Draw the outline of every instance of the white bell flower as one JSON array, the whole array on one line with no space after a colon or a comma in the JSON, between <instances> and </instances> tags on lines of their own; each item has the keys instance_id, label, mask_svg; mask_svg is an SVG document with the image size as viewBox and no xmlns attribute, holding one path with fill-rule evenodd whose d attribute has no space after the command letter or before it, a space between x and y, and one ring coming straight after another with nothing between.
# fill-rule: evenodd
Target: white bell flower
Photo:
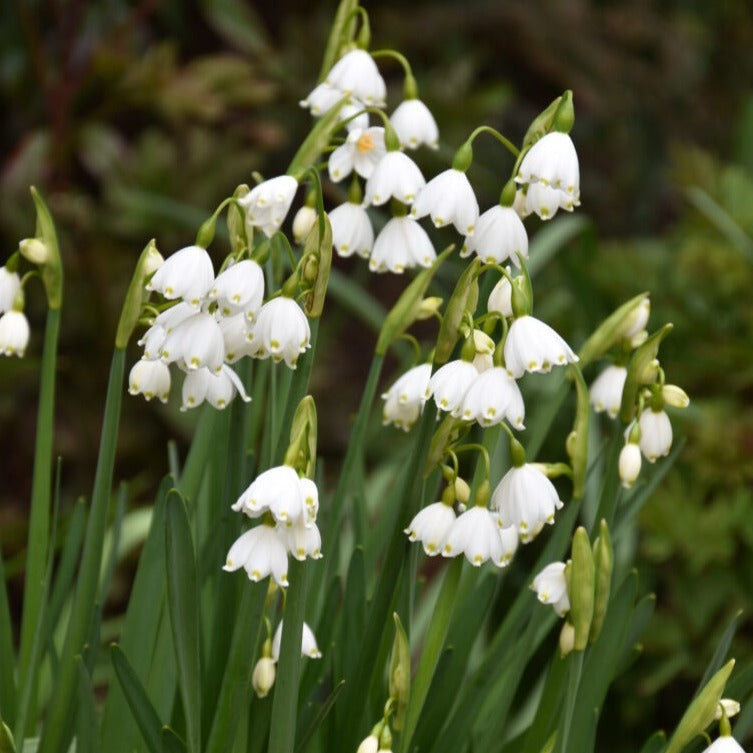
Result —
<instances>
[{"instance_id":1,"label":"white bell flower","mask_svg":"<svg viewBox=\"0 0 753 753\"><path fill-rule=\"evenodd\" d=\"M644 456L650 463L654 463L659 457L665 456L669 453L673 438L672 427L668 416L664 410L657 411L647 408L641 414L639 421L641 436L639 445Z\"/></svg>"},{"instance_id":2,"label":"white bell flower","mask_svg":"<svg viewBox=\"0 0 753 753\"><path fill-rule=\"evenodd\" d=\"M167 299L181 298L185 302L196 308L206 296L214 283L214 271L210 257L205 248L194 245L179 250L168 257L146 284L146 290L159 292Z\"/></svg>"},{"instance_id":3,"label":"white bell flower","mask_svg":"<svg viewBox=\"0 0 753 753\"><path fill-rule=\"evenodd\" d=\"M285 219L292 203L298 186L297 180L289 175L281 175L258 184L245 196L238 200L246 212L246 219L250 225L260 228L269 238L277 232Z\"/></svg>"},{"instance_id":4,"label":"white bell flower","mask_svg":"<svg viewBox=\"0 0 753 753\"><path fill-rule=\"evenodd\" d=\"M521 377L526 372L535 372L548 373L553 366L578 362L578 358L561 336L545 323L529 315L524 315L515 320L510 327L504 347L504 356L508 373L516 379Z\"/></svg>"},{"instance_id":5,"label":"white bell flower","mask_svg":"<svg viewBox=\"0 0 753 753\"><path fill-rule=\"evenodd\" d=\"M490 559L497 567L502 565L503 556L502 543L497 523L488 508L480 506L474 506L461 514L454 522L442 550L442 556L451 557L465 554L467 560L473 565L477 567Z\"/></svg>"},{"instance_id":6,"label":"white bell flower","mask_svg":"<svg viewBox=\"0 0 753 753\"><path fill-rule=\"evenodd\" d=\"M725 715L728 719L740 713L741 709L741 705L739 701L727 698L722 698L717 705L714 716L715 720L719 720Z\"/></svg>"},{"instance_id":7,"label":"white bell flower","mask_svg":"<svg viewBox=\"0 0 753 753\"><path fill-rule=\"evenodd\" d=\"M479 217L479 206L472 187L464 171L451 168L442 172L427 183L419 192L413 204L411 215L419 219L429 214L436 228L452 223L458 232L464 235L472 235Z\"/></svg>"},{"instance_id":8,"label":"white bell flower","mask_svg":"<svg viewBox=\"0 0 753 753\"><path fill-rule=\"evenodd\" d=\"M366 183L364 204L369 205L382 205L394 198L405 204L411 204L425 184L425 180L420 170L414 161L402 152L389 150L376 166Z\"/></svg>"},{"instance_id":9,"label":"white bell flower","mask_svg":"<svg viewBox=\"0 0 753 753\"><path fill-rule=\"evenodd\" d=\"M543 220L552 219L559 208L569 211L573 211L574 207L579 205L579 202L574 200L572 196L541 182L529 184L525 196L525 209L524 216L535 212Z\"/></svg>"},{"instance_id":10,"label":"white bell flower","mask_svg":"<svg viewBox=\"0 0 753 753\"><path fill-rule=\"evenodd\" d=\"M306 521L305 516L301 514L292 525L285 526L284 531L287 543L288 551L296 559L303 562L306 558L319 559L322 557L321 548L321 536L318 528L315 523Z\"/></svg>"},{"instance_id":11,"label":"white bell flower","mask_svg":"<svg viewBox=\"0 0 753 753\"><path fill-rule=\"evenodd\" d=\"M225 348L225 362L231 364L236 362L243 357L252 355L254 350L252 343L248 340L248 336L251 330L251 326L244 313L239 313L234 315L221 318L217 321L222 332Z\"/></svg>"},{"instance_id":12,"label":"white bell flower","mask_svg":"<svg viewBox=\"0 0 753 753\"><path fill-rule=\"evenodd\" d=\"M516 429L524 429L525 407L521 392L515 381L503 367L493 367L480 373L467 389L460 408L459 417L466 421L476 421L484 427L500 424L504 418Z\"/></svg>"},{"instance_id":13,"label":"white bell flower","mask_svg":"<svg viewBox=\"0 0 753 753\"><path fill-rule=\"evenodd\" d=\"M603 370L591 385L589 399L597 413L606 411L611 418L615 418L620 410L623 390L627 375L627 370L625 366L610 365Z\"/></svg>"},{"instance_id":14,"label":"white bell flower","mask_svg":"<svg viewBox=\"0 0 753 753\"><path fill-rule=\"evenodd\" d=\"M206 400L216 409L221 410L227 407L234 398L239 393L244 402L250 402L251 398L247 394L239 377L228 364L223 364L219 372L213 372L206 368L201 368L188 372L184 380L182 391L182 411L197 407Z\"/></svg>"},{"instance_id":15,"label":"white bell flower","mask_svg":"<svg viewBox=\"0 0 753 753\"><path fill-rule=\"evenodd\" d=\"M23 357L30 337L30 329L28 321L25 315L22 311L10 310L0 316L0 354L5 355L15 355L19 357Z\"/></svg>"},{"instance_id":16,"label":"white bell flower","mask_svg":"<svg viewBox=\"0 0 753 753\"><path fill-rule=\"evenodd\" d=\"M283 465L273 467L261 473L247 488L232 506L233 511L243 511L251 517L255 517L259 514L267 511L271 512L277 522L286 525L295 521L302 515L305 503L304 494L304 488L297 473L291 466Z\"/></svg>"},{"instance_id":17,"label":"white bell flower","mask_svg":"<svg viewBox=\"0 0 753 753\"><path fill-rule=\"evenodd\" d=\"M364 111L366 106L355 98L351 97L349 101L340 108L338 115L339 122L346 121L345 126L348 132L359 130L363 131L369 128L370 123L369 118L369 113Z\"/></svg>"},{"instance_id":18,"label":"white bell flower","mask_svg":"<svg viewBox=\"0 0 753 753\"><path fill-rule=\"evenodd\" d=\"M0 314L12 310L16 297L21 287L20 276L15 272L9 272L5 266L0 267Z\"/></svg>"},{"instance_id":19,"label":"white bell flower","mask_svg":"<svg viewBox=\"0 0 753 753\"><path fill-rule=\"evenodd\" d=\"M618 472L622 487L628 489L632 486L639 476L641 468L641 451L639 445L628 441L623 447L620 453L618 461Z\"/></svg>"},{"instance_id":20,"label":"white bell flower","mask_svg":"<svg viewBox=\"0 0 753 753\"><path fill-rule=\"evenodd\" d=\"M361 205L351 202L345 202L328 213L332 229L333 245L338 255L342 257L348 257L355 253L362 257L367 258L371 253L374 242L374 231L367 212Z\"/></svg>"},{"instance_id":21,"label":"white bell flower","mask_svg":"<svg viewBox=\"0 0 753 753\"><path fill-rule=\"evenodd\" d=\"M535 193L539 192L538 186L553 190L559 194L551 214L546 216L553 216L557 208L570 209L579 204L580 189L579 184L579 167L577 154L573 143L569 135L555 131L547 134L536 142L524 156L515 179L517 184L528 184L529 195L532 188L536 189ZM546 199L547 207L553 199Z\"/></svg>"},{"instance_id":22,"label":"white bell flower","mask_svg":"<svg viewBox=\"0 0 753 753\"><path fill-rule=\"evenodd\" d=\"M288 367L295 369L299 356L310 348L311 335L309 322L302 308L291 298L280 296L268 301L262 306L253 330L248 337L253 346L254 357L263 358L271 357L277 364L283 359Z\"/></svg>"},{"instance_id":23,"label":"white bell flower","mask_svg":"<svg viewBox=\"0 0 753 753\"><path fill-rule=\"evenodd\" d=\"M373 59L369 53L361 49L354 49L347 53L334 64L325 79L327 84L343 94L351 95L367 105L380 107L385 104L386 92L386 85Z\"/></svg>"},{"instance_id":24,"label":"white bell flower","mask_svg":"<svg viewBox=\"0 0 753 753\"><path fill-rule=\"evenodd\" d=\"M496 205L484 212L477 220L474 233L467 237L460 254L463 258L475 252L480 259L486 263L502 264L508 259L512 260L515 264L519 264L518 255L528 259L528 236L524 225L514 208Z\"/></svg>"},{"instance_id":25,"label":"white bell flower","mask_svg":"<svg viewBox=\"0 0 753 753\"><path fill-rule=\"evenodd\" d=\"M479 373L482 373L494 367L493 356L492 354L480 353L476 353L473 359L472 363Z\"/></svg>"},{"instance_id":26,"label":"white bell flower","mask_svg":"<svg viewBox=\"0 0 753 753\"><path fill-rule=\"evenodd\" d=\"M343 97L343 93L325 82L316 86L308 95L305 99L300 101L299 105L304 108L310 110L311 114L318 117L327 113Z\"/></svg>"},{"instance_id":27,"label":"white bell flower","mask_svg":"<svg viewBox=\"0 0 753 753\"><path fill-rule=\"evenodd\" d=\"M510 282L507 277L502 276L490 293L487 304L487 311L500 313L504 318L509 318L513 316L512 301L512 288ZM510 272L510 267L507 267L507 271Z\"/></svg>"},{"instance_id":28,"label":"white bell flower","mask_svg":"<svg viewBox=\"0 0 753 753\"><path fill-rule=\"evenodd\" d=\"M171 385L171 379L169 367L160 360L151 360L143 358L133 365L129 375L129 394L134 395L142 394L148 402L156 396L163 404L167 402Z\"/></svg>"},{"instance_id":29,"label":"white bell flower","mask_svg":"<svg viewBox=\"0 0 753 753\"><path fill-rule=\"evenodd\" d=\"M160 357L165 363L176 362L189 371L205 367L215 372L219 371L225 359L225 347L222 331L217 321L211 314L199 312L183 320L168 333L161 348Z\"/></svg>"},{"instance_id":30,"label":"white bell flower","mask_svg":"<svg viewBox=\"0 0 753 753\"><path fill-rule=\"evenodd\" d=\"M735 738L730 735L722 735L702 751L702 753L745 753L745 751Z\"/></svg>"},{"instance_id":31,"label":"white bell flower","mask_svg":"<svg viewBox=\"0 0 753 753\"><path fill-rule=\"evenodd\" d=\"M372 733L365 738L360 743L356 753L378 753L379 749L379 738Z\"/></svg>"},{"instance_id":32,"label":"white bell flower","mask_svg":"<svg viewBox=\"0 0 753 753\"><path fill-rule=\"evenodd\" d=\"M437 123L429 109L420 99L405 99L399 104L390 117L390 121L396 132L401 145L405 148L415 149L424 143L433 149L437 149L439 134Z\"/></svg>"},{"instance_id":33,"label":"white bell flower","mask_svg":"<svg viewBox=\"0 0 753 753\"><path fill-rule=\"evenodd\" d=\"M216 300L223 316L229 316L240 313L245 314L249 321L253 321L258 313L263 301L265 285L263 272L259 264L255 261L246 259L238 262L226 268L216 279L208 296L210 300Z\"/></svg>"},{"instance_id":34,"label":"white bell flower","mask_svg":"<svg viewBox=\"0 0 753 753\"><path fill-rule=\"evenodd\" d=\"M417 221L408 216L391 218L384 226L374 242L369 265L370 271L381 272L389 271L395 273L403 273L405 269L412 268L416 266L429 267L436 258L436 252L428 235Z\"/></svg>"},{"instance_id":35,"label":"white bell flower","mask_svg":"<svg viewBox=\"0 0 753 753\"><path fill-rule=\"evenodd\" d=\"M456 519L455 513L452 506L440 501L429 505L418 512L404 531L411 542L420 541L426 554L432 556L439 554L443 549L450 531Z\"/></svg>"},{"instance_id":36,"label":"white bell flower","mask_svg":"<svg viewBox=\"0 0 753 753\"><path fill-rule=\"evenodd\" d=\"M242 534L233 544L228 552L223 570L233 572L243 567L246 571L251 581L257 582L271 574L276 583L281 587L288 587L287 574L288 570L287 551L283 533L277 531L275 527L264 523Z\"/></svg>"},{"instance_id":37,"label":"white bell flower","mask_svg":"<svg viewBox=\"0 0 753 753\"><path fill-rule=\"evenodd\" d=\"M426 396L426 391L431 374L431 364L423 364L410 369L399 378L395 382L382 396L385 401L383 412L383 425L392 424L396 427L407 431L411 428L422 411Z\"/></svg>"},{"instance_id":38,"label":"white bell flower","mask_svg":"<svg viewBox=\"0 0 753 753\"><path fill-rule=\"evenodd\" d=\"M138 344L144 347L144 358L151 360L158 359L167 336L178 324L196 314L196 308L185 302L181 301L160 313L138 342Z\"/></svg>"},{"instance_id":39,"label":"white bell flower","mask_svg":"<svg viewBox=\"0 0 753 753\"><path fill-rule=\"evenodd\" d=\"M306 657L313 658L321 658L322 655L317 645L316 639L312 630L306 622L303 622L302 629L302 635L301 654ZM272 642L272 657L275 661L279 661L283 624L281 620L276 630Z\"/></svg>"},{"instance_id":40,"label":"white bell flower","mask_svg":"<svg viewBox=\"0 0 753 753\"><path fill-rule=\"evenodd\" d=\"M361 177L369 179L376 165L386 154L384 127L371 127L364 130L354 129L349 132L345 142L332 152L328 161L328 170L330 178L333 182L337 182L348 176L354 169Z\"/></svg>"},{"instance_id":41,"label":"white bell flower","mask_svg":"<svg viewBox=\"0 0 753 753\"><path fill-rule=\"evenodd\" d=\"M512 467L501 480L493 492L490 507L498 512L501 527L515 526L523 543L528 543L540 532L545 524L553 524L556 510L561 509L563 505L552 482L534 465L527 463L519 467Z\"/></svg>"},{"instance_id":42,"label":"white bell flower","mask_svg":"<svg viewBox=\"0 0 753 753\"><path fill-rule=\"evenodd\" d=\"M459 416L462 402L466 392L473 381L478 377L479 373L475 366L470 362L462 360L453 360L440 367L432 376L427 387L426 398L432 397L438 409L449 413L455 417Z\"/></svg>"},{"instance_id":43,"label":"white bell flower","mask_svg":"<svg viewBox=\"0 0 753 753\"><path fill-rule=\"evenodd\" d=\"M565 562L555 562L546 566L534 579L532 587L541 603L546 604L551 604L558 615L562 617L569 611L570 605L565 574Z\"/></svg>"}]
</instances>

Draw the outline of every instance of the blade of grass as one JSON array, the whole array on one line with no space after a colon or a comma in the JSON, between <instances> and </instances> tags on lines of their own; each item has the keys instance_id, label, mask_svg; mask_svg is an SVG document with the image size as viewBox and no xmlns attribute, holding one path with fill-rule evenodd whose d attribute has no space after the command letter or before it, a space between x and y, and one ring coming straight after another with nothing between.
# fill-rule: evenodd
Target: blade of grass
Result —
<instances>
[{"instance_id":1,"label":"blade of grass","mask_svg":"<svg viewBox=\"0 0 753 753\"><path fill-rule=\"evenodd\" d=\"M40 740L39 753L59 753L66 747L70 710L76 678L75 659L91 636L91 627L94 614L103 543L105 532L112 480L122 397L125 356L125 350L115 348L112 358L92 500L77 586L74 596L71 617L60 659L60 666L49 707L45 726Z\"/></svg>"},{"instance_id":2,"label":"blade of grass","mask_svg":"<svg viewBox=\"0 0 753 753\"><path fill-rule=\"evenodd\" d=\"M96 741L97 737L97 718L94 703L93 691L90 677L82 658L78 656L76 662L78 677L78 684L76 716L77 720L76 753L96 753L97 749Z\"/></svg>"},{"instance_id":3,"label":"blade of grass","mask_svg":"<svg viewBox=\"0 0 753 753\"><path fill-rule=\"evenodd\" d=\"M2 552L0 548L0 718L12 726L15 722L16 710L16 685L14 676L16 664L13 643L13 632Z\"/></svg>"},{"instance_id":4,"label":"blade of grass","mask_svg":"<svg viewBox=\"0 0 753 753\"><path fill-rule=\"evenodd\" d=\"M201 671L197 576L193 541L184 501L177 489L168 493L166 504L166 561L169 611L177 665L180 694L183 703L187 733L187 744L189 753L199 753L201 746Z\"/></svg>"},{"instance_id":5,"label":"blade of grass","mask_svg":"<svg viewBox=\"0 0 753 753\"><path fill-rule=\"evenodd\" d=\"M36 630L40 620L44 587L45 564L48 556L52 483L52 446L54 434L54 410L56 359L61 310L49 309L47 315L40 372L40 392L36 432L27 553L24 581L24 593L21 625L18 676L26 679L31 671L32 649ZM36 712L32 708L27 721L30 733L36 721Z\"/></svg>"}]
</instances>

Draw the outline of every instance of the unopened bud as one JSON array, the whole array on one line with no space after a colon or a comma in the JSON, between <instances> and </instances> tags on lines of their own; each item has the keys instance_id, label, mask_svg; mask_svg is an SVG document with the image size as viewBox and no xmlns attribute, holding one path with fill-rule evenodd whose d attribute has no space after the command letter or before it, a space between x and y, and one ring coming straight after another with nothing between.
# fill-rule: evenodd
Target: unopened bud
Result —
<instances>
[{"instance_id":1,"label":"unopened bud","mask_svg":"<svg viewBox=\"0 0 753 753\"><path fill-rule=\"evenodd\" d=\"M38 238L29 238L19 241L19 252L30 262L38 265L45 264L49 259L49 250L45 242Z\"/></svg>"},{"instance_id":2,"label":"unopened bud","mask_svg":"<svg viewBox=\"0 0 753 753\"><path fill-rule=\"evenodd\" d=\"M252 685L257 697L262 698L266 697L274 684L276 676L276 666L274 660L270 657L262 657L257 662L254 668L252 676Z\"/></svg>"},{"instance_id":3,"label":"unopened bud","mask_svg":"<svg viewBox=\"0 0 753 753\"><path fill-rule=\"evenodd\" d=\"M144 277L148 277L158 270L164 262L164 259L153 243L148 245L148 253L140 260L141 268Z\"/></svg>"},{"instance_id":4,"label":"unopened bud","mask_svg":"<svg viewBox=\"0 0 753 753\"><path fill-rule=\"evenodd\" d=\"M510 281L504 275L495 286L489 296L487 304L487 311L498 313L507 318L512 317L513 314L511 297L512 293Z\"/></svg>"},{"instance_id":5,"label":"unopened bud","mask_svg":"<svg viewBox=\"0 0 753 753\"><path fill-rule=\"evenodd\" d=\"M595 566L592 548L587 532L584 527L580 527L574 532L572 547L572 566L568 591L570 602L570 618L574 627L574 650L583 651L586 647L590 633L594 609L595 575Z\"/></svg>"},{"instance_id":6,"label":"unopened bud","mask_svg":"<svg viewBox=\"0 0 753 753\"><path fill-rule=\"evenodd\" d=\"M433 296L422 299L416 310L416 319L417 321L429 319L437 314L443 302L441 297Z\"/></svg>"},{"instance_id":7,"label":"unopened bud","mask_svg":"<svg viewBox=\"0 0 753 753\"><path fill-rule=\"evenodd\" d=\"M630 340L644 331L648 322L650 311L650 299L645 296L635 308L633 308L623 322L623 330L622 334L624 338Z\"/></svg>"},{"instance_id":8,"label":"unopened bud","mask_svg":"<svg viewBox=\"0 0 753 753\"><path fill-rule=\"evenodd\" d=\"M496 346L492 338L480 329L473 329L473 341L476 354L487 355L492 354L494 351Z\"/></svg>"},{"instance_id":9,"label":"unopened bud","mask_svg":"<svg viewBox=\"0 0 753 753\"><path fill-rule=\"evenodd\" d=\"M730 718L738 714L741 709L741 705L737 700L721 698L720 700L715 713L715 719L717 720L721 719L723 715Z\"/></svg>"},{"instance_id":10,"label":"unopened bud","mask_svg":"<svg viewBox=\"0 0 753 753\"><path fill-rule=\"evenodd\" d=\"M569 620L565 620L562 627L559 638L559 645L561 656L564 658L573 650L575 638L575 630L572 624Z\"/></svg>"},{"instance_id":11,"label":"unopened bud","mask_svg":"<svg viewBox=\"0 0 753 753\"><path fill-rule=\"evenodd\" d=\"M377 753L379 746L379 738L372 733L362 741L358 748L356 753Z\"/></svg>"},{"instance_id":12,"label":"unopened bud","mask_svg":"<svg viewBox=\"0 0 753 753\"><path fill-rule=\"evenodd\" d=\"M297 212L293 220L292 227L293 238L296 244L301 244L308 235L317 219L317 211L312 207L304 205Z\"/></svg>"},{"instance_id":13,"label":"unopened bud","mask_svg":"<svg viewBox=\"0 0 753 753\"><path fill-rule=\"evenodd\" d=\"M456 499L463 504L467 504L469 500L471 491L468 483L464 479L457 477L454 482L454 488Z\"/></svg>"},{"instance_id":14,"label":"unopened bud","mask_svg":"<svg viewBox=\"0 0 753 753\"><path fill-rule=\"evenodd\" d=\"M632 486L640 474L641 466L641 452L638 444L627 442L619 454L618 466L620 481L623 488L628 489Z\"/></svg>"},{"instance_id":15,"label":"unopened bud","mask_svg":"<svg viewBox=\"0 0 753 753\"><path fill-rule=\"evenodd\" d=\"M664 403L676 408L687 408L690 402L689 397L683 389L675 385L664 385L662 389L662 396Z\"/></svg>"}]
</instances>

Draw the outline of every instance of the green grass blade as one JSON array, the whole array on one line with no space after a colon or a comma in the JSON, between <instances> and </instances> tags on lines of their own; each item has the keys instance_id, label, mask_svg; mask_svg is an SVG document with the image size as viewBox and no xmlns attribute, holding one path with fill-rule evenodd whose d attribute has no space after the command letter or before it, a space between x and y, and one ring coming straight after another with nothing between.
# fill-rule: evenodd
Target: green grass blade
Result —
<instances>
[{"instance_id":1,"label":"green grass blade","mask_svg":"<svg viewBox=\"0 0 753 753\"><path fill-rule=\"evenodd\" d=\"M650 737L641 749L640 753L661 753L666 744L666 734L662 731L658 731Z\"/></svg>"},{"instance_id":2,"label":"green grass blade","mask_svg":"<svg viewBox=\"0 0 753 753\"><path fill-rule=\"evenodd\" d=\"M186 753L186 747L184 743L176 733L169 727L163 727L161 734L162 749L163 753Z\"/></svg>"},{"instance_id":3,"label":"green grass blade","mask_svg":"<svg viewBox=\"0 0 753 753\"><path fill-rule=\"evenodd\" d=\"M199 597L194 547L185 505L179 492L173 490L167 495L166 510L166 560L169 610L177 664L180 694L182 699L187 729L187 745L190 753L199 753L201 746L201 670L198 604Z\"/></svg>"},{"instance_id":4,"label":"green grass blade","mask_svg":"<svg viewBox=\"0 0 753 753\"><path fill-rule=\"evenodd\" d=\"M327 698L320 706L316 715L309 728L301 734L299 739L295 748L295 753L303 753L309 741L326 718L345 685L345 681L341 680L334 688Z\"/></svg>"},{"instance_id":5,"label":"green grass blade","mask_svg":"<svg viewBox=\"0 0 753 753\"><path fill-rule=\"evenodd\" d=\"M738 613L734 616L725 630L716 648L713 656L706 669L702 679L696 691L697 696L710 680L713 675L723 666L733 639L736 632L742 611L738 611Z\"/></svg>"},{"instance_id":6,"label":"green grass blade","mask_svg":"<svg viewBox=\"0 0 753 753\"><path fill-rule=\"evenodd\" d=\"M287 592L276 684L272 705L272 712L270 726L269 753L293 753L295 742L296 718L301 660L301 645L302 627L308 587L308 576L315 563L292 560L290 568L290 585Z\"/></svg>"},{"instance_id":7,"label":"green grass blade","mask_svg":"<svg viewBox=\"0 0 753 753\"><path fill-rule=\"evenodd\" d=\"M40 391L36 433L26 567L18 668L18 675L22 678L28 677L31 670L32 652L34 637L42 609L45 565L48 558L52 480L52 445L54 434L54 410L56 358L60 321L60 309L50 309L47 314L40 374ZM28 719L29 726L33 727L35 720L33 709Z\"/></svg>"},{"instance_id":8,"label":"green grass blade","mask_svg":"<svg viewBox=\"0 0 753 753\"><path fill-rule=\"evenodd\" d=\"M15 722L16 708L16 685L14 675L16 665L13 644L13 633L2 552L0 548L0 718L12 726Z\"/></svg>"},{"instance_id":9,"label":"green grass blade","mask_svg":"<svg viewBox=\"0 0 753 753\"><path fill-rule=\"evenodd\" d=\"M67 735L71 732L68 723L76 679L75 656L80 654L85 643L91 640L91 628L95 610L99 575L110 497L122 397L125 356L124 350L115 349L111 363L97 466L85 541L70 620L60 660L60 667L54 687L45 725L40 742L39 753L60 753L67 748Z\"/></svg>"},{"instance_id":10,"label":"green grass blade","mask_svg":"<svg viewBox=\"0 0 753 753\"><path fill-rule=\"evenodd\" d=\"M225 672L216 702L216 709L205 753L224 753L231 749L250 691L249 683L257 650L267 589L267 581L259 583L244 583L242 600L237 615Z\"/></svg>"},{"instance_id":11,"label":"green grass blade","mask_svg":"<svg viewBox=\"0 0 753 753\"><path fill-rule=\"evenodd\" d=\"M542 694L538 704L535 716L525 736L523 744L519 749L520 753L539 753L546 743L555 726L564 693L563 689L566 678L567 663L557 650L552 658Z\"/></svg>"},{"instance_id":12,"label":"green grass blade","mask_svg":"<svg viewBox=\"0 0 753 753\"><path fill-rule=\"evenodd\" d=\"M97 717L94 702L93 691L90 677L82 658L78 655L76 662L78 677L77 707L76 712L77 722L76 753L97 753Z\"/></svg>"},{"instance_id":13,"label":"green grass blade","mask_svg":"<svg viewBox=\"0 0 753 753\"><path fill-rule=\"evenodd\" d=\"M129 663L125 655L117 645L113 644L111 648L111 658L115 674L144 740L151 753L162 753L162 745L161 736L162 724L157 713L136 673Z\"/></svg>"},{"instance_id":14,"label":"green grass blade","mask_svg":"<svg viewBox=\"0 0 753 753\"><path fill-rule=\"evenodd\" d=\"M174 477L166 476L161 483L156 498L149 532L140 556L120 637L120 647L139 678L149 688L149 672L157 663L161 678L168 679L168 667L174 666L172 645L167 647L167 661L159 660L160 652L158 646L161 630L169 635L169 627L163 624L166 620L165 595L166 591L165 548L165 507L167 494L174 484ZM138 732L127 706L126 699L117 683L111 681L103 716L101 742L108 745L108 753L126 753L131 750ZM154 704L164 711L164 704L160 704L153 698ZM151 605L147 610L143 605Z\"/></svg>"}]
</instances>

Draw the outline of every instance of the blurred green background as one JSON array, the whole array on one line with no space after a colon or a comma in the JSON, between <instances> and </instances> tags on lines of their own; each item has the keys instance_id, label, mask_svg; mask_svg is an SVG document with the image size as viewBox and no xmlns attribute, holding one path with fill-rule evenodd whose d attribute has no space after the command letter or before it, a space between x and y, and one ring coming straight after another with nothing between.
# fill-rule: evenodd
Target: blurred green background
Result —
<instances>
[{"instance_id":1,"label":"blurred green background","mask_svg":"<svg viewBox=\"0 0 753 753\"><path fill-rule=\"evenodd\" d=\"M676 435L688 436L682 456L640 518L633 544L644 591L657 593L657 609L643 637L642 655L611 692L602 728L605 750L634 750L652 729L672 727L689 699L725 625L738 609L745 610L732 653L743 663L753 659L753 132L753 9L747 1L637 0L490 0L479 2L368 3L375 48L394 47L411 59L423 97L441 124L441 150L419 158L427 176L443 168L472 127L486 122L518 141L533 116L565 88L573 88L576 106L575 140L581 161L582 219L537 280L537 308L576 348L600 319L637 291L652 291L652 327L671 320L676 328L661 348L668 379L691 394L691 408L672 417ZM0 136L0 231L6 257L34 228L28 185L40 187L56 219L67 273L59 365L56 449L63 457L64 502L90 490L107 371L117 317L133 263L151 236L165 255L192 242L199 223L239 182L251 182L254 169L269 177L282 171L311 123L297 103L314 86L335 2L248 3L241 0L100 2L6 0L0 30L0 89L4 102ZM32 288L27 303L33 333L26 359L0 361L0 449L4 477L0 486L0 540L18 596L26 523L44 309L41 290ZM338 354L316 368L314 387L323 423L322 451L336 460L347 438L349 413L355 410L375 337L345 310L330 303L320 343ZM130 480L132 496L147 498L166 468L166 440L188 441L193 416L128 398L125 403L117 476ZM496 144L481 139L470 174L483 209L491 205L511 166ZM389 276L369 277L362 262L337 260L339 272L360 278L376 297L390 302L406 281ZM400 100L401 71L388 62L383 68L393 106ZM128 578L123 578L110 610L127 598Z\"/></svg>"}]
</instances>

